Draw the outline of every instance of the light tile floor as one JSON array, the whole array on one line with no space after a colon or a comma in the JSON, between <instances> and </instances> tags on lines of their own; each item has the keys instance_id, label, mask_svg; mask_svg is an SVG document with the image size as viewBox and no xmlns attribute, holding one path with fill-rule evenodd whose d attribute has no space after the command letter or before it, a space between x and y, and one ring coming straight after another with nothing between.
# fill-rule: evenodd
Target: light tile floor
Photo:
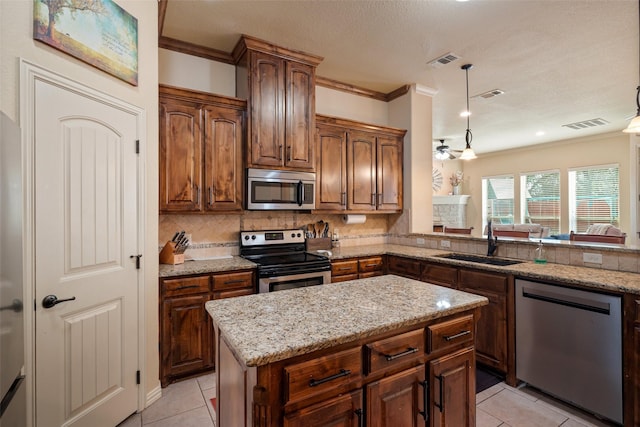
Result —
<instances>
[{"instance_id":1,"label":"light tile floor","mask_svg":"<svg viewBox=\"0 0 640 427\"><path fill-rule=\"evenodd\" d=\"M609 427L615 425L597 419L577 409L562 403L529 387L513 388L504 383L500 383L477 394L476 398L477 402L476 427ZM210 399L216 396L215 373L175 383L162 390L162 397L142 412L131 416L117 427L215 427L214 412Z\"/></svg>"}]
</instances>

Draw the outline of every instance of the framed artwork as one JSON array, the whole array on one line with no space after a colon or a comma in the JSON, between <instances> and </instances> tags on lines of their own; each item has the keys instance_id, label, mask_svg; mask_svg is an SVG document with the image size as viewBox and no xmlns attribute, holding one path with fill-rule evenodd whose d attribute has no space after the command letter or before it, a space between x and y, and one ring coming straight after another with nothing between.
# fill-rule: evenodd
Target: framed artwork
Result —
<instances>
[{"instance_id":1,"label":"framed artwork","mask_svg":"<svg viewBox=\"0 0 640 427\"><path fill-rule=\"evenodd\" d=\"M135 86L138 86L138 20L111 0L34 0L34 38L106 72Z\"/></svg>"}]
</instances>

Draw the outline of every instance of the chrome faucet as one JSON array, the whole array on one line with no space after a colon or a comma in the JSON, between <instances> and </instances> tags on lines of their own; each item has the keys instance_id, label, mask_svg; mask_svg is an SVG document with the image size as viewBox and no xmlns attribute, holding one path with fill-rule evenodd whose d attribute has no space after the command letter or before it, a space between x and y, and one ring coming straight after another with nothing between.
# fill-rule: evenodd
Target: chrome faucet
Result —
<instances>
[{"instance_id":1,"label":"chrome faucet","mask_svg":"<svg viewBox=\"0 0 640 427\"><path fill-rule=\"evenodd\" d=\"M487 234L488 243L487 256L493 256L498 246L498 241L497 237L494 237L492 231L492 222L490 219L488 222L488 236Z\"/></svg>"}]
</instances>

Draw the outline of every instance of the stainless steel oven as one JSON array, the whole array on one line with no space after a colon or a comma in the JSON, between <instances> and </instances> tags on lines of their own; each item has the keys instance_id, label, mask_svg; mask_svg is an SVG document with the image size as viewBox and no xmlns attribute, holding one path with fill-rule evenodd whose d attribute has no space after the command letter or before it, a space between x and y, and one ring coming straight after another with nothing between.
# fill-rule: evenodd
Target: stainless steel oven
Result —
<instances>
[{"instance_id":1,"label":"stainless steel oven","mask_svg":"<svg viewBox=\"0 0 640 427\"><path fill-rule=\"evenodd\" d=\"M315 209L315 173L276 170L256 169L249 168L247 172L247 209L252 210L310 210Z\"/></svg>"},{"instance_id":2,"label":"stainless steel oven","mask_svg":"<svg viewBox=\"0 0 640 427\"><path fill-rule=\"evenodd\" d=\"M240 233L240 255L258 264L258 292L262 293L330 283L331 279L331 267L330 260L323 256L305 252L305 237L302 230L275 230L273 231L249 231Z\"/></svg>"}]
</instances>

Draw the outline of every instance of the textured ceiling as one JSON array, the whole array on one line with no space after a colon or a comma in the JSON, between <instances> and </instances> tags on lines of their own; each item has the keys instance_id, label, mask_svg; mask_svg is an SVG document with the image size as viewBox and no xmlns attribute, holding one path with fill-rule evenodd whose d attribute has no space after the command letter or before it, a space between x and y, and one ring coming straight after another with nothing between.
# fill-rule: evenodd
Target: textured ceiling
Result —
<instances>
[{"instance_id":1,"label":"textured ceiling","mask_svg":"<svg viewBox=\"0 0 640 427\"><path fill-rule=\"evenodd\" d=\"M638 2L634 0L493 0L382 1L360 0L327 1L313 0L282 1L198 0L168 0L162 35L231 53L241 34L247 34L285 47L325 57L316 72L319 76L386 93L406 84L417 83L437 90L433 103L433 138L445 138L452 148L463 148L466 121L458 115L465 107L465 74L459 67L467 62L475 65L469 72L470 97L494 89L502 89L505 94L489 99L472 99L470 103L474 150L480 153L621 130L635 113L635 90L639 83L638 46ZM608 125L573 131L561 125L596 118L606 119ZM449 51L462 58L438 69L426 64Z\"/></svg>"}]
</instances>

